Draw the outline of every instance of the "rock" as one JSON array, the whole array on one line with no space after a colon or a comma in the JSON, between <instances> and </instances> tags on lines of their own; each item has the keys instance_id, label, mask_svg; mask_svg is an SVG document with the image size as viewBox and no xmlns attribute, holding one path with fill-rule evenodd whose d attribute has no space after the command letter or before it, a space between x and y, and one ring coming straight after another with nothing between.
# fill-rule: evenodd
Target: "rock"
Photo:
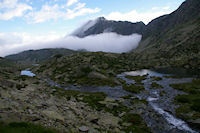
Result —
<instances>
[{"instance_id":1,"label":"rock","mask_svg":"<svg viewBox=\"0 0 200 133\"><path fill-rule=\"evenodd\" d=\"M87 132L90 133L101 133L99 131L93 128L92 128Z\"/></svg>"},{"instance_id":2,"label":"rock","mask_svg":"<svg viewBox=\"0 0 200 133\"><path fill-rule=\"evenodd\" d=\"M106 102L115 102L115 99L107 97L105 99Z\"/></svg>"},{"instance_id":3,"label":"rock","mask_svg":"<svg viewBox=\"0 0 200 133\"><path fill-rule=\"evenodd\" d=\"M114 127L118 127L119 126L118 123L120 120L118 117L112 116L111 114L105 113L107 114L103 114L99 120L98 123L99 125L103 125L108 126L108 125Z\"/></svg>"},{"instance_id":4,"label":"rock","mask_svg":"<svg viewBox=\"0 0 200 133\"><path fill-rule=\"evenodd\" d=\"M119 114L119 117L121 117L125 115L127 113L125 112L121 112L123 113Z\"/></svg>"},{"instance_id":5,"label":"rock","mask_svg":"<svg viewBox=\"0 0 200 133\"><path fill-rule=\"evenodd\" d=\"M70 101L75 102L76 102L76 98L72 96L71 95Z\"/></svg>"},{"instance_id":6,"label":"rock","mask_svg":"<svg viewBox=\"0 0 200 133\"><path fill-rule=\"evenodd\" d=\"M200 124L200 117L199 119L193 120L189 120L190 123L199 124Z\"/></svg>"},{"instance_id":7,"label":"rock","mask_svg":"<svg viewBox=\"0 0 200 133\"><path fill-rule=\"evenodd\" d=\"M64 111L69 110L69 107L63 107L63 109Z\"/></svg>"},{"instance_id":8,"label":"rock","mask_svg":"<svg viewBox=\"0 0 200 133\"><path fill-rule=\"evenodd\" d=\"M30 109L28 109L29 114L33 114L32 110Z\"/></svg>"},{"instance_id":9,"label":"rock","mask_svg":"<svg viewBox=\"0 0 200 133\"><path fill-rule=\"evenodd\" d=\"M105 101L99 101L98 103L106 105L108 103Z\"/></svg>"},{"instance_id":10,"label":"rock","mask_svg":"<svg viewBox=\"0 0 200 133\"><path fill-rule=\"evenodd\" d=\"M51 119L57 120L64 121L63 115L62 117L58 112L49 110L45 110L44 112L43 110L43 114L50 118Z\"/></svg>"},{"instance_id":11,"label":"rock","mask_svg":"<svg viewBox=\"0 0 200 133\"><path fill-rule=\"evenodd\" d=\"M128 127L131 126L131 123L122 123L122 126Z\"/></svg>"},{"instance_id":12,"label":"rock","mask_svg":"<svg viewBox=\"0 0 200 133\"><path fill-rule=\"evenodd\" d=\"M80 128L79 126L79 130L83 132L85 132L89 131L89 128L85 126L81 126Z\"/></svg>"},{"instance_id":13,"label":"rock","mask_svg":"<svg viewBox=\"0 0 200 133\"><path fill-rule=\"evenodd\" d=\"M93 78L98 79L108 79L106 76L100 73L96 72L91 72L88 74L88 78L92 78L93 80Z\"/></svg>"},{"instance_id":14,"label":"rock","mask_svg":"<svg viewBox=\"0 0 200 133\"><path fill-rule=\"evenodd\" d=\"M107 108L112 109L113 109L114 106L118 106L118 104L116 103L109 103L109 101L106 105Z\"/></svg>"}]
</instances>

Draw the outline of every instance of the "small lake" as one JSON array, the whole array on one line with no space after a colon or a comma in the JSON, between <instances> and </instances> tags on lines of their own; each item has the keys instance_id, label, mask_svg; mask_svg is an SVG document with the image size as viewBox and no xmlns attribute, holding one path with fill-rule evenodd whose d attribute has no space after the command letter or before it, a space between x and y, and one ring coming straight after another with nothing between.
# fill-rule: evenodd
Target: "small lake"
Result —
<instances>
[{"instance_id":1,"label":"small lake","mask_svg":"<svg viewBox=\"0 0 200 133\"><path fill-rule=\"evenodd\" d=\"M30 77L35 77L36 75L29 70L22 70L21 73L21 75L24 75Z\"/></svg>"}]
</instances>

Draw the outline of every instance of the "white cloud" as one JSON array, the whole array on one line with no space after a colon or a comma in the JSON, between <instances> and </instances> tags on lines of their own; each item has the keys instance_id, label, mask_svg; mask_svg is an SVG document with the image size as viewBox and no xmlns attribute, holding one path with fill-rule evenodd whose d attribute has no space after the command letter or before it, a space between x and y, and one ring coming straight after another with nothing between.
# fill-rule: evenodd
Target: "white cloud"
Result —
<instances>
[{"instance_id":1,"label":"white cloud","mask_svg":"<svg viewBox=\"0 0 200 133\"><path fill-rule=\"evenodd\" d=\"M19 0L2 0L4 1L0 2L0 8L14 8L16 5L18 1Z\"/></svg>"},{"instance_id":2,"label":"white cloud","mask_svg":"<svg viewBox=\"0 0 200 133\"><path fill-rule=\"evenodd\" d=\"M89 36L84 38L72 37L74 36L61 37L57 36L53 33L49 35L45 36L34 36L30 34L24 33L10 33L8 34L0 34L0 43L2 38L4 39L0 45L0 56L4 56L24 51L25 50L35 49L50 48L66 48L76 50L81 49L85 49L89 51L97 51L112 52L116 53L127 52L131 50L132 49L137 47L141 39L141 35L135 34L129 36L125 36L119 35L115 33L107 33L91 36ZM5 44L6 41L11 39L12 38L14 42L6 43Z\"/></svg>"},{"instance_id":3,"label":"white cloud","mask_svg":"<svg viewBox=\"0 0 200 133\"><path fill-rule=\"evenodd\" d=\"M50 20L56 20L60 18L63 19L72 19L78 16L83 16L87 14L91 14L99 12L100 10L99 8L95 8L93 9L84 7L87 5L84 3L79 3L72 9L68 9L70 8L65 9L65 7L56 4L52 6L48 5L47 4L42 6L41 10L37 11L30 12L26 17L28 18L31 23L39 23L44 22Z\"/></svg>"},{"instance_id":4,"label":"white cloud","mask_svg":"<svg viewBox=\"0 0 200 133\"><path fill-rule=\"evenodd\" d=\"M28 10L32 10L32 7L28 5L23 3L19 3L18 0L5 0L1 2L0 3L0 20L7 20L11 19L15 17L19 17L23 16L26 11Z\"/></svg>"},{"instance_id":5,"label":"white cloud","mask_svg":"<svg viewBox=\"0 0 200 133\"><path fill-rule=\"evenodd\" d=\"M170 8L170 6L166 6L162 7L152 7L152 10L169 10Z\"/></svg>"},{"instance_id":6,"label":"white cloud","mask_svg":"<svg viewBox=\"0 0 200 133\"><path fill-rule=\"evenodd\" d=\"M135 11L137 10L132 10L132 11L124 13L116 12L111 12L110 14L106 15L105 14L105 18L107 18L109 20L124 21L128 21L135 22L142 21L146 24L150 22L152 20L156 18L165 14L169 14L171 12L170 10L160 11L156 11L142 12L142 13ZM151 10L155 9L154 10L158 8L156 7L155 7Z\"/></svg>"},{"instance_id":7,"label":"white cloud","mask_svg":"<svg viewBox=\"0 0 200 133\"><path fill-rule=\"evenodd\" d=\"M68 0L67 5L68 6L70 6L78 2L78 0Z\"/></svg>"},{"instance_id":8,"label":"white cloud","mask_svg":"<svg viewBox=\"0 0 200 133\"><path fill-rule=\"evenodd\" d=\"M48 5L43 5L40 11L32 12L31 12L25 17L30 18L31 18L31 22L33 21L34 23L38 23L46 21L52 19L56 19L61 17L62 15L63 17L63 13L60 11L59 10L59 6L57 5L50 6Z\"/></svg>"},{"instance_id":9,"label":"white cloud","mask_svg":"<svg viewBox=\"0 0 200 133\"><path fill-rule=\"evenodd\" d=\"M170 8L170 6L166 6L161 9L165 10L169 10Z\"/></svg>"}]
</instances>

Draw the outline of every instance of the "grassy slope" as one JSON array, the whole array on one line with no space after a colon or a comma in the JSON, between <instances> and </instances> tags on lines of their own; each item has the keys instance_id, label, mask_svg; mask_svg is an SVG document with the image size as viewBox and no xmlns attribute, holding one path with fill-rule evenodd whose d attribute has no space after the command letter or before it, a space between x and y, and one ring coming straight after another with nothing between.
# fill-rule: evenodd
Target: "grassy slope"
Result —
<instances>
[{"instance_id":1,"label":"grassy slope","mask_svg":"<svg viewBox=\"0 0 200 133\"><path fill-rule=\"evenodd\" d=\"M175 99L175 101L179 106L176 110L176 112L177 116L187 121L190 125L199 129L200 129L199 127L200 125L199 124L194 122L196 120L200 118L200 80L194 80L190 83L172 84L170 86L176 89L186 92L187 94L182 95L178 95Z\"/></svg>"},{"instance_id":2,"label":"grassy slope","mask_svg":"<svg viewBox=\"0 0 200 133\"><path fill-rule=\"evenodd\" d=\"M33 50L25 51L17 54L6 56L5 58L16 61L23 63L36 63L40 62L45 61L56 55L69 55L77 52L75 52L75 51L67 49L61 48L56 49L56 48L54 49L49 49Z\"/></svg>"},{"instance_id":3,"label":"grassy slope","mask_svg":"<svg viewBox=\"0 0 200 133\"><path fill-rule=\"evenodd\" d=\"M182 67L194 69L199 69L200 63L200 19L196 19L198 20L193 20L183 24L175 27L175 28L168 30L164 33L159 38L156 36L150 36L141 42L140 46L131 54L134 58L133 60L137 61L138 66L143 67L150 67L171 66Z\"/></svg>"},{"instance_id":4,"label":"grassy slope","mask_svg":"<svg viewBox=\"0 0 200 133\"><path fill-rule=\"evenodd\" d=\"M110 86L116 85L119 83L116 78L116 74L122 72L131 70L133 65L131 61L126 61L126 56L115 54L99 52L89 53L90 52L86 52L84 53L80 53L74 54L70 56L65 56L57 58L53 58L53 59L45 63L38 68L37 67L36 73L42 74L47 76L54 80L54 81L58 81L60 83L80 84L97 85L112 85ZM99 74L102 76L92 77L90 76L91 72L94 72Z\"/></svg>"}]
</instances>

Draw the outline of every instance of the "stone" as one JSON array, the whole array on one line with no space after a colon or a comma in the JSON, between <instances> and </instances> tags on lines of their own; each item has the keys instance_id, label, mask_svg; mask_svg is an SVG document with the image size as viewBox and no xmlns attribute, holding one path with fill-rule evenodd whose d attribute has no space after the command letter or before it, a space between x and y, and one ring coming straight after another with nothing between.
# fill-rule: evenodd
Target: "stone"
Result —
<instances>
[{"instance_id":1,"label":"stone","mask_svg":"<svg viewBox=\"0 0 200 133\"><path fill-rule=\"evenodd\" d=\"M114 106L118 106L118 104L116 103L109 103L109 101L106 105L107 108L112 109L113 109Z\"/></svg>"},{"instance_id":2,"label":"stone","mask_svg":"<svg viewBox=\"0 0 200 133\"><path fill-rule=\"evenodd\" d=\"M102 114L102 115L98 122L99 125L103 125L107 126L110 125L108 126L118 127L119 125L118 124L120 120L118 117L112 116L111 114L105 113L107 114Z\"/></svg>"},{"instance_id":3,"label":"stone","mask_svg":"<svg viewBox=\"0 0 200 133\"><path fill-rule=\"evenodd\" d=\"M50 118L51 119L57 120L64 121L63 115L62 117L58 112L49 110L45 110L44 112L43 110L43 114Z\"/></svg>"},{"instance_id":4,"label":"stone","mask_svg":"<svg viewBox=\"0 0 200 133\"><path fill-rule=\"evenodd\" d=\"M105 99L106 102L115 102L115 99L107 97Z\"/></svg>"},{"instance_id":5,"label":"stone","mask_svg":"<svg viewBox=\"0 0 200 133\"><path fill-rule=\"evenodd\" d=\"M200 124L200 117L199 119L193 120L189 120L189 122L196 124Z\"/></svg>"},{"instance_id":6,"label":"stone","mask_svg":"<svg viewBox=\"0 0 200 133\"><path fill-rule=\"evenodd\" d=\"M79 127L79 130L83 132L85 132L89 131L89 128L86 126L83 126Z\"/></svg>"},{"instance_id":7,"label":"stone","mask_svg":"<svg viewBox=\"0 0 200 133\"><path fill-rule=\"evenodd\" d=\"M98 79L108 79L106 76L100 73L96 72L92 71L94 72L90 72L88 75L88 78L92 78L93 80L93 78Z\"/></svg>"}]
</instances>

